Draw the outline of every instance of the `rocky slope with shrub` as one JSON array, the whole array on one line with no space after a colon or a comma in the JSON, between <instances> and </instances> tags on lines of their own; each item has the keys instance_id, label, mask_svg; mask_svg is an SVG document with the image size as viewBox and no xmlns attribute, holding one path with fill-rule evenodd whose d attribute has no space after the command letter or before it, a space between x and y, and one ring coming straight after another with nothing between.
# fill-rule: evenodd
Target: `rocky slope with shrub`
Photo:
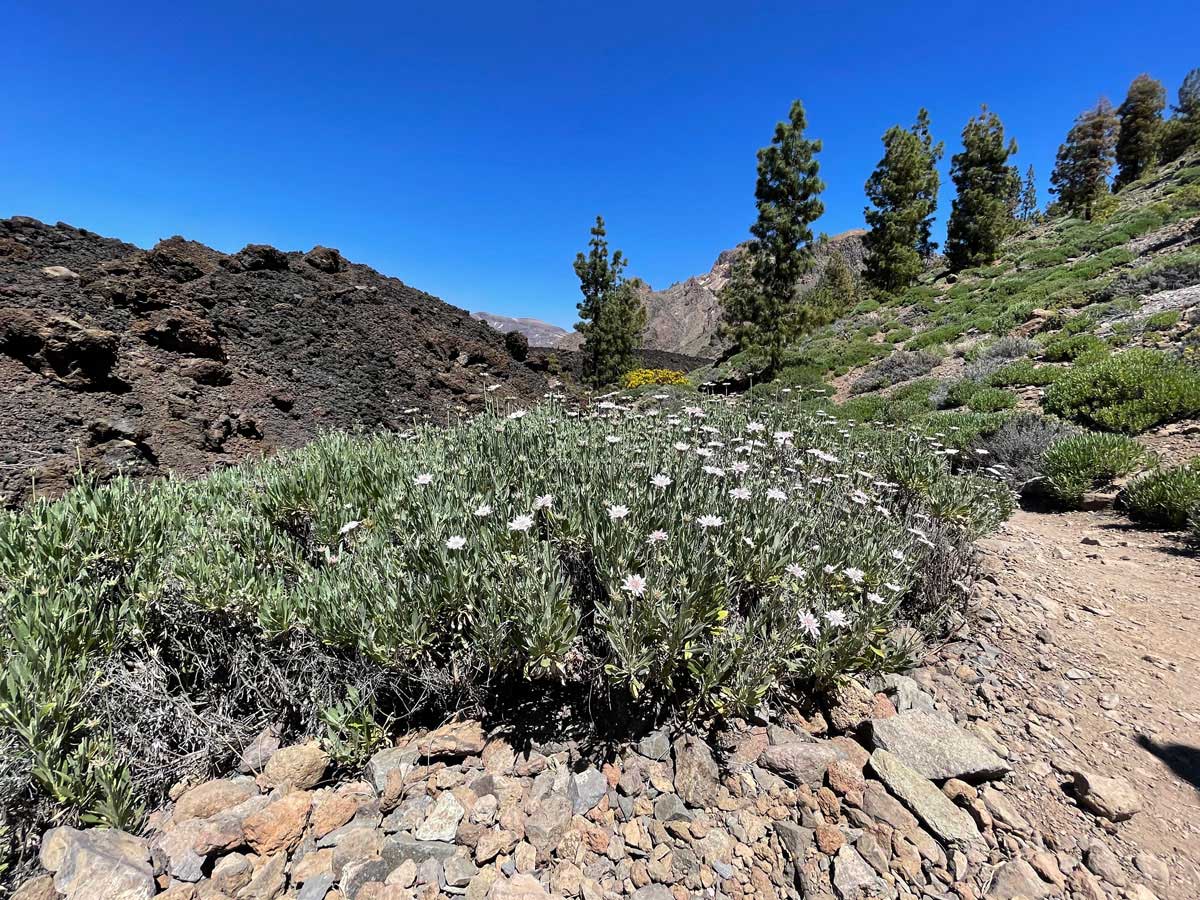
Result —
<instances>
[{"instance_id":1,"label":"rocky slope with shrub","mask_svg":"<svg viewBox=\"0 0 1200 900\"><path fill-rule=\"evenodd\" d=\"M833 323L806 337L791 350L776 381L755 389L764 395L790 389L839 418L882 421L917 428L936 435L959 454L961 467L999 466L1028 503L1060 509L1116 504L1137 522L1182 530L1200 516L1200 488L1188 446L1200 439L1200 162L1194 153L1120 190L1102 222L1057 217L1020 228L993 265L954 274L935 268L903 294L868 296ZM697 378L737 383L753 360L744 353Z\"/></svg>"},{"instance_id":2,"label":"rocky slope with shrub","mask_svg":"<svg viewBox=\"0 0 1200 900\"><path fill-rule=\"evenodd\" d=\"M58 495L83 471L104 478L116 472L193 474L252 455L306 444L323 429L356 427L400 429L416 421L482 408L487 393L527 404L545 392L544 378L509 358L500 335L463 311L320 246L301 254L253 244L230 256L176 236L145 250L69 226L19 217L0 221L0 502L14 504L32 493Z\"/></svg>"}]
</instances>

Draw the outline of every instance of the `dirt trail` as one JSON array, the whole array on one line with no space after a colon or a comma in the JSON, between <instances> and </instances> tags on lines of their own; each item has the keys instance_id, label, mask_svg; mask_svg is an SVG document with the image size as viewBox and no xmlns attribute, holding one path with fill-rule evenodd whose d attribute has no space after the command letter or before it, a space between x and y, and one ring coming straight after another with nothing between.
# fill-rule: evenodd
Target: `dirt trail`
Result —
<instances>
[{"instance_id":1,"label":"dirt trail","mask_svg":"<svg viewBox=\"0 0 1200 900\"><path fill-rule=\"evenodd\" d=\"M996 535L984 541L984 632L994 641L1000 655L992 671L999 684L997 694L981 691L970 702L987 706L979 717L1023 764L1015 767L1015 796L1054 851L1083 851L1091 840L1104 839L1120 859L1131 883L1149 881L1160 898L1200 898L1200 615L1200 560L1177 535L1135 529L1114 513L1084 512L1050 515L1021 511ZM1098 821L1079 810L1063 787L1065 773L1076 767L1126 778L1141 796L1143 810L1105 835ZM1146 853L1157 855L1170 873L1168 885L1146 875L1156 867Z\"/></svg>"}]
</instances>

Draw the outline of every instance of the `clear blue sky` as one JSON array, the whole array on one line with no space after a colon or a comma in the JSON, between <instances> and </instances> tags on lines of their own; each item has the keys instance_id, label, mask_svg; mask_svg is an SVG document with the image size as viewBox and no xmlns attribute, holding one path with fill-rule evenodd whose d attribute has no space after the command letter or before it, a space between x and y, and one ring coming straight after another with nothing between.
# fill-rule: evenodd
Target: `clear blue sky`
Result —
<instances>
[{"instance_id":1,"label":"clear blue sky","mask_svg":"<svg viewBox=\"0 0 1200 900\"><path fill-rule=\"evenodd\" d=\"M0 37L6 100L0 132L0 216L23 214L64 221L146 246L175 232L231 252L252 241L301 250L321 242L460 306L572 324L578 293L570 263L597 212L606 216L611 243L631 257L631 271L658 287L707 270L718 252L744 239L753 214L754 155L796 96L806 103L812 136L822 138L826 212L816 227L831 234L862 224L863 183L880 155L880 135L891 123L910 123L920 105L930 108L935 133L954 153L962 125L986 101L1021 144L1018 165L1035 164L1043 196L1056 147L1076 114L1103 93L1119 104L1132 77L1144 70L1165 81L1172 100L1185 71L1200 64L1200 17L1192 0L1129 2L915 3L577 3L305 3L67 3L9 0ZM951 194L944 186L941 231Z\"/></svg>"}]
</instances>

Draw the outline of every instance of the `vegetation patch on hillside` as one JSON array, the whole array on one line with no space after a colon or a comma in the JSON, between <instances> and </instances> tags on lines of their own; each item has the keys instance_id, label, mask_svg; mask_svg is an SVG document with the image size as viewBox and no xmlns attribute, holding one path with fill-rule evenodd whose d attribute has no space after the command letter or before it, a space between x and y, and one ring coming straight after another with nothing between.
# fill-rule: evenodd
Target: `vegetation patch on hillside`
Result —
<instances>
[{"instance_id":1,"label":"vegetation patch on hillside","mask_svg":"<svg viewBox=\"0 0 1200 900\"><path fill-rule=\"evenodd\" d=\"M852 426L797 403L732 406L714 400L682 408L660 393L635 410L607 400L588 413L555 405L395 436L330 434L302 451L190 481L85 485L63 499L0 515L1 740L6 751L0 775L6 805L36 822L55 808L82 811L90 820L125 826L180 776L218 767L238 741L274 721L297 733L319 733L340 758L363 759L394 718L490 704L534 686L542 698L577 696L606 723L657 720L671 714L744 715L763 703L798 702L830 687L843 674L900 666L906 649L893 630L904 622L935 630L963 600L971 575L969 539L994 527L1012 510L1009 488L987 473L953 475L945 444L919 433ZM165 731L179 737L166 748L154 736Z\"/></svg>"}]
</instances>

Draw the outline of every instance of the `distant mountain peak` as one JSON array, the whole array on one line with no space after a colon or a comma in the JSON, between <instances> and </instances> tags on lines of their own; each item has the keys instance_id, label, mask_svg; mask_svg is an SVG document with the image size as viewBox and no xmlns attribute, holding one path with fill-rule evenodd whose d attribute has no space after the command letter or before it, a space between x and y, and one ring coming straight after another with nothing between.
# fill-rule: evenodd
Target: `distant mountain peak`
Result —
<instances>
[{"instance_id":1,"label":"distant mountain peak","mask_svg":"<svg viewBox=\"0 0 1200 900\"><path fill-rule=\"evenodd\" d=\"M512 317L480 311L471 313L473 318L484 322L502 333L518 331L525 335L532 347L557 347L571 332L558 326L530 317Z\"/></svg>"}]
</instances>

